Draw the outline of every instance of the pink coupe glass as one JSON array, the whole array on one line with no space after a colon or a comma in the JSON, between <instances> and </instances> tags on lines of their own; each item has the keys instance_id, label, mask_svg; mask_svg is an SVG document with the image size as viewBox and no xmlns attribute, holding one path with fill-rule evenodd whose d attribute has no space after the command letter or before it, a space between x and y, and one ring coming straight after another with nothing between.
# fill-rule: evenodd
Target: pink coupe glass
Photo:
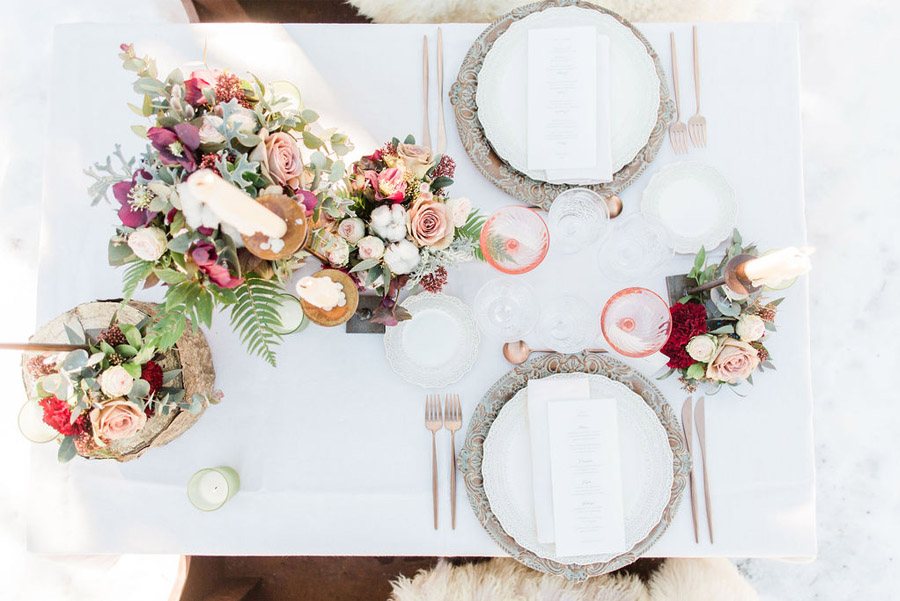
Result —
<instances>
[{"instance_id":1,"label":"pink coupe glass","mask_svg":"<svg viewBox=\"0 0 900 601\"><path fill-rule=\"evenodd\" d=\"M631 287L619 291L608 300L601 314L601 329L605 339L616 352L628 357L639 358L648 356L660 350L669 338L672 329L671 316L668 305L658 294L645 288Z\"/></svg>"},{"instance_id":2,"label":"pink coupe glass","mask_svg":"<svg viewBox=\"0 0 900 601\"><path fill-rule=\"evenodd\" d=\"M549 249L549 234L547 226L543 219L533 210L518 206L509 206L496 211L487 220L480 235L480 247L487 262L496 269L507 274L521 274L534 270L544 259Z\"/></svg>"}]
</instances>

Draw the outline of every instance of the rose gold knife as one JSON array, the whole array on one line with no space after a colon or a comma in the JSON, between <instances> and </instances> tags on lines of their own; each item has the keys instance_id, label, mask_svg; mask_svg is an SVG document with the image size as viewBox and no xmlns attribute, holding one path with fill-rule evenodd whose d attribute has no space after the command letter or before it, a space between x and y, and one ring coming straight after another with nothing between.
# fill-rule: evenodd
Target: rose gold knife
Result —
<instances>
[{"instance_id":1,"label":"rose gold knife","mask_svg":"<svg viewBox=\"0 0 900 601\"><path fill-rule=\"evenodd\" d=\"M423 133L421 143L426 148L431 148L431 140L429 124L429 73L430 69L429 58L428 39L427 35L423 35L423 47L422 51L423 65Z\"/></svg>"},{"instance_id":2,"label":"rose gold knife","mask_svg":"<svg viewBox=\"0 0 900 601\"><path fill-rule=\"evenodd\" d=\"M707 462L707 456L705 434L705 418L704 397L702 397L696 402L694 418L699 441L703 472L704 500L710 543L714 542L712 517L712 513Z\"/></svg>"},{"instance_id":3,"label":"rose gold knife","mask_svg":"<svg viewBox=\"0 0 900 601\"><path fill-rule=\"evenodd\" d=\"M698 515L695 474L696 456L694 452L693 439L693 425L692 399L690 396L685 399L682 409L682 424L683 432L687 442L688 451L691 457L691 467L689 477L689 485L691 508L695 542L699 544L699 532Z\"/></svg>"}]
</instances>

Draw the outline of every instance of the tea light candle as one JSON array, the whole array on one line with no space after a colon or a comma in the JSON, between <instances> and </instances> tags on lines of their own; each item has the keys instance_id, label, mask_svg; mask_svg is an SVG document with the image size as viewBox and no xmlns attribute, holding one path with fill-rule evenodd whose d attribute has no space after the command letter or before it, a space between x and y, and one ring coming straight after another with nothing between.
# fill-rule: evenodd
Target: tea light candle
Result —
<instances>
[{"instance_id":1,"label":"tea light candle","mask_svg":"<svg viewBox=\"0 0 900 601\"><path fill-rule=\"evenodd\" d=\"M207 468L200 470L193 475L188 485L188 496L192 504L198 509L205 511L213 511L225 504L240 489L240 481L238 473L232 468L224 466L213 468Z\"/></svg>"},{"instance_id":2,"label":"tea light candle","mask_svg":"<svg viewBox=\"0 0 900 601\"><path fill-rule=\"evenodd\" d=\"M248 237L260 232L272 239L280 239L285 235L287 228L285 221L234 185L227 182L210 170L204 169L196 172L189 177L186 183L190 194L208 208L223 222L231 226Z\"/></svg>"}]
</instances>

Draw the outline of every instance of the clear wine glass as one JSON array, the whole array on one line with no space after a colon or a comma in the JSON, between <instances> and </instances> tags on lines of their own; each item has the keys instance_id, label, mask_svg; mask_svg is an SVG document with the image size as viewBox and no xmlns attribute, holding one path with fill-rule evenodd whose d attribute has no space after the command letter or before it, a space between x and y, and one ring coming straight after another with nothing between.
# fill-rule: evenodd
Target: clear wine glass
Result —
<instances>
[{"instance_id":1,"label":"clear wine glass","mask_svg":"<svg viewBox=\"0 0 900 601\"><path fill-rule=\"evenodd\" d=\"M601 330L605 339L616 352L628 357L639 358L648 356L660 350L669 338L672 329L671 316L668 304L656 293L645 288L631 287L619 291L608 300L601 313Z\"/></svg>"},{"instance_id":2,"label":"clear wine glass","mask_svg":"<svg viewBox=\"0 0 900 601\"><path fill-rule=\"evenodd\" d=\"M584 188L571 188L558 195L551 205L548 216L549 226L554 246L566 254L572 254L606 237L610 228L610 221L608 208L602 197L594 191Z\"/></svg>"},{"instance_id":3,"label":"clear wine glass","mask_svg":"<svg viewBox=\"0 0 900 601\"><path fill-rule=\"evenodd\" d=\"M540 331L542 339L548 348L563 353L577 353L588 347L592 341L595 333L596 323L596 314L592 315L590 307L585 301L574 296L567 295L554 299L543 308L540 323Z\"/></svg>"},{"instance_id":4,"label":"clear wine glass","mask_svg":"<svg viewBox=\"0 0 900 601\"><path fill-rule=\"evenodd\" d=\"M520 340L534 328L539 316L539 306L533 289L523 281L498 278L486 282L477 293L475 300L475 310L477 323L485 333L503 338L504 342Z\"/></svg>"},{"instance_id":5,"label":"clear wine glass","mask_svg":"<svg viewBox=\"0 0 900 601\"><path fill-rule=\"evenodd\" d=\"M601 271L612 280L619 282L638 279L653 275L670 259L674 256L666 230L657 221L648 219L640 215L633 215L619 221L599 249L598 260Z\"/></svg>"},{"instance_id":6,"label":"clear wine glass","mask_svg":"<svg viewBox=\"0 0 900 601\"><path fill-rule=\"evenodd\" d=\"M487 262L496 269L506 274L521 274L533 270L544 260L549 247L549 233L546 223L536 211L520 206L509 206L496 211L488 218L482 229L480 240L480 247Z\"/></svg>"}]
</instances>

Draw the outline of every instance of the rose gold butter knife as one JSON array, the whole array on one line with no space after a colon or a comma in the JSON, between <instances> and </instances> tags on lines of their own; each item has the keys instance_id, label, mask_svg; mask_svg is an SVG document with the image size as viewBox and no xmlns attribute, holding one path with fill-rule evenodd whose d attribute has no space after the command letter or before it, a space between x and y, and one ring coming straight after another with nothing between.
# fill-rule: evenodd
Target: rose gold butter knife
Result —
<instances>
[{"instance_id":1,"label":"rose gold butter knife","mask_svg":"<svg viewBox=\"0 0 900 601\"><path fill-rule=\"evenodd\" d=\"M689 487L692 517L695 541L699 543L698 511L697 504L695 474L696 456L694 452L693 439L693 426L692 397L687 397L684 402L682 409L682 425L683 431L687 444L688 451L691 457L691 467L689 477Z\"/></svg>"},{"instance_id":2,"label":"rose gold butter knife","mask_svg":"<svg viewBox=\"0 0 900 601\"><path fill-rule=\"evenodd\" d=\"M696 402L694 418L699 441L703 472L704 500L710 543L714 543L712 516L707 459L707 454L705 434L705 418L704 397L702 397Z\"/></svg>"}]
</instances>

